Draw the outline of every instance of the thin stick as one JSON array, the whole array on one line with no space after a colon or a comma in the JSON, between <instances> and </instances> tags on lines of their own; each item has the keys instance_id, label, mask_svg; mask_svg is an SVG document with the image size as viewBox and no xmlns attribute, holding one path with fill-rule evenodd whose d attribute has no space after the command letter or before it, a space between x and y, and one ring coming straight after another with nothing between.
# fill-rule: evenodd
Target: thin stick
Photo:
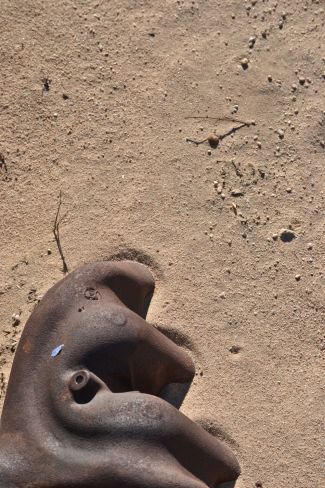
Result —
<instances>
[{"instance_id":1,"label":"thin stick","mask_svg":"<svg viewBox=\"0 0 325 488\"><path fill-rule=\"evenodd\" d=\"M54 236L58 249L63 265L63 272L66 273L68 272L68 267L66 263L61 244L60 240L59 227L59 226L66 214L60 219L59 218L60 211L62 202L62 192L60 189L59 197L59 201L55 219L53 228L53 232Z\"/></svg>"},{"instance_id":2,"label":"thin stick","mask_svg":"<svg viewBox=\"0 0 325 488\"><path fill-rule=\"evenodd\" d=\"M219 146L219 142L228 136L240 129L249 125L245 122L242 122L241 125L240 125L229 130L225 133L220 135L215 135L215 136L212 134L203 140L199 141L191 140L193 139L186 138L186 142L190 142L195 144L198 145L203 143L207 141L209 142L210 146L215 147Z\"/></svg>"},{"instance_id":3,"label":"thin stick","mask_svg":"<svg viewBox=\"0 0 325 488\"><path fill-rule=\"evenodd\" d=\"M239 120L238 119L226 116L224 117L219 117L201 116L186 116L185 119L202 119L200 120L206 119L220 121L229 121L237 123L242 123L246 125L246 126L255 125L255 123L254 122L250 122Z\"/></svg>"},{"instance_id":4,"label":"thin stick","mask_svg":"<svg viewBox=\"0 0 325 488\"><path fill-rule=\"evenodd\" d=\"M242 122L240 126L236 127L235 127L231 129L225 133L219 136L220 141L221 140L228 136L247 125L247 123L243 122Z\"/></svg>"},{"instance_id":5,"label":"thin stick","mask_svg":"<svg viewBox=\"0 0 325 488\"><path fill-rule=\"evenodd\" d=\"M193 140L189 138L186 138L186 142L190 142L195 144L198 145L199 145L209 140L208 139L208 138L203 139L205 140L197 141Z\"/></svg>"}]
</instances>

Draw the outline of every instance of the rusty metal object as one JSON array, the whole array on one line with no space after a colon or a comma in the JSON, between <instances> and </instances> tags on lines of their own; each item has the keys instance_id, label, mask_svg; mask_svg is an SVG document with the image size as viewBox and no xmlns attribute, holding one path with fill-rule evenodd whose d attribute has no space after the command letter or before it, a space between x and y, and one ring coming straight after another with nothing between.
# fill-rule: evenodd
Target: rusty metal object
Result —
<instances>
[{"instance_id":1,"label":"rusty metal object","mask_svg":"<svg viewBox=\"0 0 325 488\"><path fill-rule=\"evenodd\" d=\"M220 483L238 478L239 465L229 449L160 396L167 384L188 384L194 376L194 365L186 352L145 321L146 314L154 289L154 282L151 274L145 266L132 262L99 262L81 267L50 289L33 312L24 329L13 364L1 420L0 441L0 488L7 488L92 488L215 488Z\"/></svg>"}]
</instances>

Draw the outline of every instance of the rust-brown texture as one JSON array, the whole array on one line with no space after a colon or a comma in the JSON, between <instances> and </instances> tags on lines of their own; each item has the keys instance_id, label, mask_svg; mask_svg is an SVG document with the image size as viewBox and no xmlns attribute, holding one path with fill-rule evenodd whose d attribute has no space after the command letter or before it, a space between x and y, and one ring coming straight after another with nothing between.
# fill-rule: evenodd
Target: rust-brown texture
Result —
<instances>
[{"instance_id":1,"label":"rust-brown texture","mask_svg":"<svg viewBox=\"0 0 325 488\"><path fill-rule=\"evenodd\" d=\"M240 472L238 463L229 448L186 417L160 396L167 385L191 383L195 372L192 360L188 354L145 320L148 307L154 291L154 283L151 273L140 263L123 261L119 262L99 262L81 267L54 286L39 303L26 324L15 357L1 419L0 442L0 486L32 487L155 488L176 487L189 488L216 488L220 483L235 480Z\"/></svg>"}]
</instances>

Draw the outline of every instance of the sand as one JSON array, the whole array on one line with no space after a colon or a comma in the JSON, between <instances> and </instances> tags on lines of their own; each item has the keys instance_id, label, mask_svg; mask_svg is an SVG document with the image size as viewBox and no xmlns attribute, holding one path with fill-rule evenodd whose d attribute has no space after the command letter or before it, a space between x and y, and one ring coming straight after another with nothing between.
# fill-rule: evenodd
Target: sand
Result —
<instances>
[{"instance_id":1,"label":"sand","mask_svg":"<svg viewBox=\"0 0 325 488\"><path fill-rule=\"evenodd\" d=\"M62 195L60 239L69 270L85 262L124 256L149 264L156 277L157 288L148 319L171 333L182 346L190 348L198 373L181 410L188 416L203 423L233 446L243 467L237 488L321 487L321 402L324 307L324 278L322 269L324 254L324 112L324 1L301 0L273 1L226 1L198 0L135 1L0 0L0 82L0 239L0 391L3 398L17 341L28 317L43 293L63 276L62 264L52 232L60 190ZM185 138L206 139L211 132L218 136L241 124L220 117L254 123L222 139L217 147L187 142Z\"/></svg>"}]
</instances>

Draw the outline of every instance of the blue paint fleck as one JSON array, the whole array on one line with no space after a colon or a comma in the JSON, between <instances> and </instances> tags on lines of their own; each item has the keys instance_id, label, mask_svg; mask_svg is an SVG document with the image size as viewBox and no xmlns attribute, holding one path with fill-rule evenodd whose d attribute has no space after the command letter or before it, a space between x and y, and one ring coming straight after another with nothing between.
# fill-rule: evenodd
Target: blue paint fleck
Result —
<instances>
[{"instance_id":1,"label":"blue paint fleck","mask_svg":"<svg viewBox=\"0 0 325 488\"><path fill-rule=\"evenodd\" d=\"M55 357L58 356L61 352L64 346L64 344L62 344L53 349L51 353L51 357Z\"/></svg>"}]
</instances>

